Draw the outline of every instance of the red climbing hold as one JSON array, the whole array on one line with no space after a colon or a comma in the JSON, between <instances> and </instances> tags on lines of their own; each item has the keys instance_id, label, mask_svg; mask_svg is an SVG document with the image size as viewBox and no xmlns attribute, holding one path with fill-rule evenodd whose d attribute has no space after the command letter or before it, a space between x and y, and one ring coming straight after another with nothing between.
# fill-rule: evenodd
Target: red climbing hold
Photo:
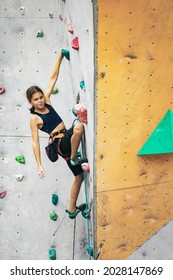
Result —
<instances>
[{"instance_id":1,"label":"red climbing hold","mask_svg":"<svg viewBox=\"0 0 173 280\"><path fill-rule=\"evenodd\" d=\"M67 26L67 31L71 33L72 35L74 31L73 32L73 28L72 23L68 23Z\"/></svg>"},{"instance_id":2,"label":"red climbing hold","mask_svg":"<svg viewBox=\"0 0 173 280\"><path fill-rule=\"evenodd\" d=\"M8 191L2 191L4 192L0 192L0 197L1 199L5 197L7 192Z\"/></svg>"},{"instance_id":3,"label":"red climbing hold","mask_svg":"<svg viewBox=\"0 0 173 280\"><path fill-rule=\"evenodd\" d=\"M78 37L76 37L72 40L71 44L72 48L78 50L79 48L79 44Z\"/></svg>"},{"instance_id":4,"label":"red climbing hold","mask_svg":"<svg viewBox=\"0 0 173 280\"><path fill-rule=\"evenodd\" d=\"M76 104L74 108L75 112L76 113L78 118L84 123L87 124L87 109L85 105L83 104L78 104L80 103Z\"/></svg>"},{"instance_id":5,"label":"red climbing hold","mask_svg":"<svg viewBox=\"0 0 173 280\"><path fill-rule=\"evenodd\" d=\"M0 94L2 94L6 91L5 90L4 86L0 85Z\"/></svg>"}]
</instances>

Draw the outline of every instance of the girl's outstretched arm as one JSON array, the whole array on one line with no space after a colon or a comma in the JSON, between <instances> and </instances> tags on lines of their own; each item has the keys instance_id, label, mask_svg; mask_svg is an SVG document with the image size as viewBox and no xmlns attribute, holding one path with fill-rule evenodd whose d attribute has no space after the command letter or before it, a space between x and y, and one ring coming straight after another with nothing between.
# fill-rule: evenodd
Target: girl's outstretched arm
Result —
<instances>
[{"instance_id":1,"label":"girl's outstretched arm","mask_svg":"<svg viewBox=\"0 0 173 280\"><path fill-rule=\"evenodd\" d=\"M49 84L47 89L44 95L45 95L46 101L49 101L52 91L58 78L59 74L60 67L62 59L63 59L63 55L61 51L59 54L56 62L50 77Z\"/></svg>"},{"instance_id":2,"label":"girl's outstretched arm","mask_svg":"<svg viewBox=\"0 0 173 280\"><path fill-rule=\"evenodd\" d=\"M41 163L41 158L40 147L38 131L37 123L36 122L34 114L31 118L30 123L31 130L32 136L32 143L34 155L37 163L38 169L38 173L40 177L40 178L44 178L44 171L43 167Z\"/></svg>"}]
</instances>

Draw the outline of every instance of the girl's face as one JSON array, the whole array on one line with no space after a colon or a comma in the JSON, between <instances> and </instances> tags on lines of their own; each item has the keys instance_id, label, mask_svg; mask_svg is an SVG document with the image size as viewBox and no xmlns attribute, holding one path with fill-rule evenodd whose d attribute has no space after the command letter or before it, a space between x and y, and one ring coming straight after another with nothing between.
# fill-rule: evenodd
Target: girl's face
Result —
<instances>
[{"instance_id":1,"label":"girl's face","mask_svg":"<svg viewBox=\"0 0 173 280\"><path fill-rule=\"evenodd\" d=\"M34 106L35 109L42 109L44 106L45 102L45 98L43 93L37 92L33 94L32 97L31 101L30 102L31 105Z\"/></svg>"}]
</instances>

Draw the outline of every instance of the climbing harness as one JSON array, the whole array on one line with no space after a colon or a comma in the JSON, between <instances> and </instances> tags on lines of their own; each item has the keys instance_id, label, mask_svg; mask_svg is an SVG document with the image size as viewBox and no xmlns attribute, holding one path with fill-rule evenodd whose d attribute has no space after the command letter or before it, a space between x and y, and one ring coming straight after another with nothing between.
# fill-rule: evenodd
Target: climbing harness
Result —
<instances>
[{"instance_id":1,"label":"climbing harness","mask_svg":"<svg viewBox=\"0 0 173 280\"><path fill-rule=\"evenodd\" d=\"M58 139L51 142L49 137L49 141L48 144L45 148L46 153L50 161L53 162L57 161L59 156L58 155L57 151L56 150L56 146L58 143Z\"/></svg>"},{"instance_id":2,"label":"climbing harness","mask_svg":"<svg viewBox=\"0 0 173 280\"><path fill-rule=\"evenodd\" d=\"M62 129L64 130L60 130L56 132L51 135L50 135L49 139L48 144L45 148L46 152L47 155L50 160L50 161L54 162L57 161L59 156L58 155L60 148L59 150L60 141L64 134L66 130L67 129ZM57 150L57 145L58 147L58 153Z\"/></svg>"}]
</instances>

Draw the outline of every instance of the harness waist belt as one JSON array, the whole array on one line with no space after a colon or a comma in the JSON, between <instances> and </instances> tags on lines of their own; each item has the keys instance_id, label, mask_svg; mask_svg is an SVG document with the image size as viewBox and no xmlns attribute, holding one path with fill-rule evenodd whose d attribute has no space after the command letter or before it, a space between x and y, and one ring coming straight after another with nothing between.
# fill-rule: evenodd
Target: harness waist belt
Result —
<instances>
[{"instance_id":1,"label":"harness waist belt","mask_svg":"<svg viewBox=\"0 0 173 280\"><path fill-rule=\"evenodd\" d=\"M61 129L63 130L60 130L52 134L50 137L53 137L66 132L66 129Z\"/></svg>"}]
</instances>

